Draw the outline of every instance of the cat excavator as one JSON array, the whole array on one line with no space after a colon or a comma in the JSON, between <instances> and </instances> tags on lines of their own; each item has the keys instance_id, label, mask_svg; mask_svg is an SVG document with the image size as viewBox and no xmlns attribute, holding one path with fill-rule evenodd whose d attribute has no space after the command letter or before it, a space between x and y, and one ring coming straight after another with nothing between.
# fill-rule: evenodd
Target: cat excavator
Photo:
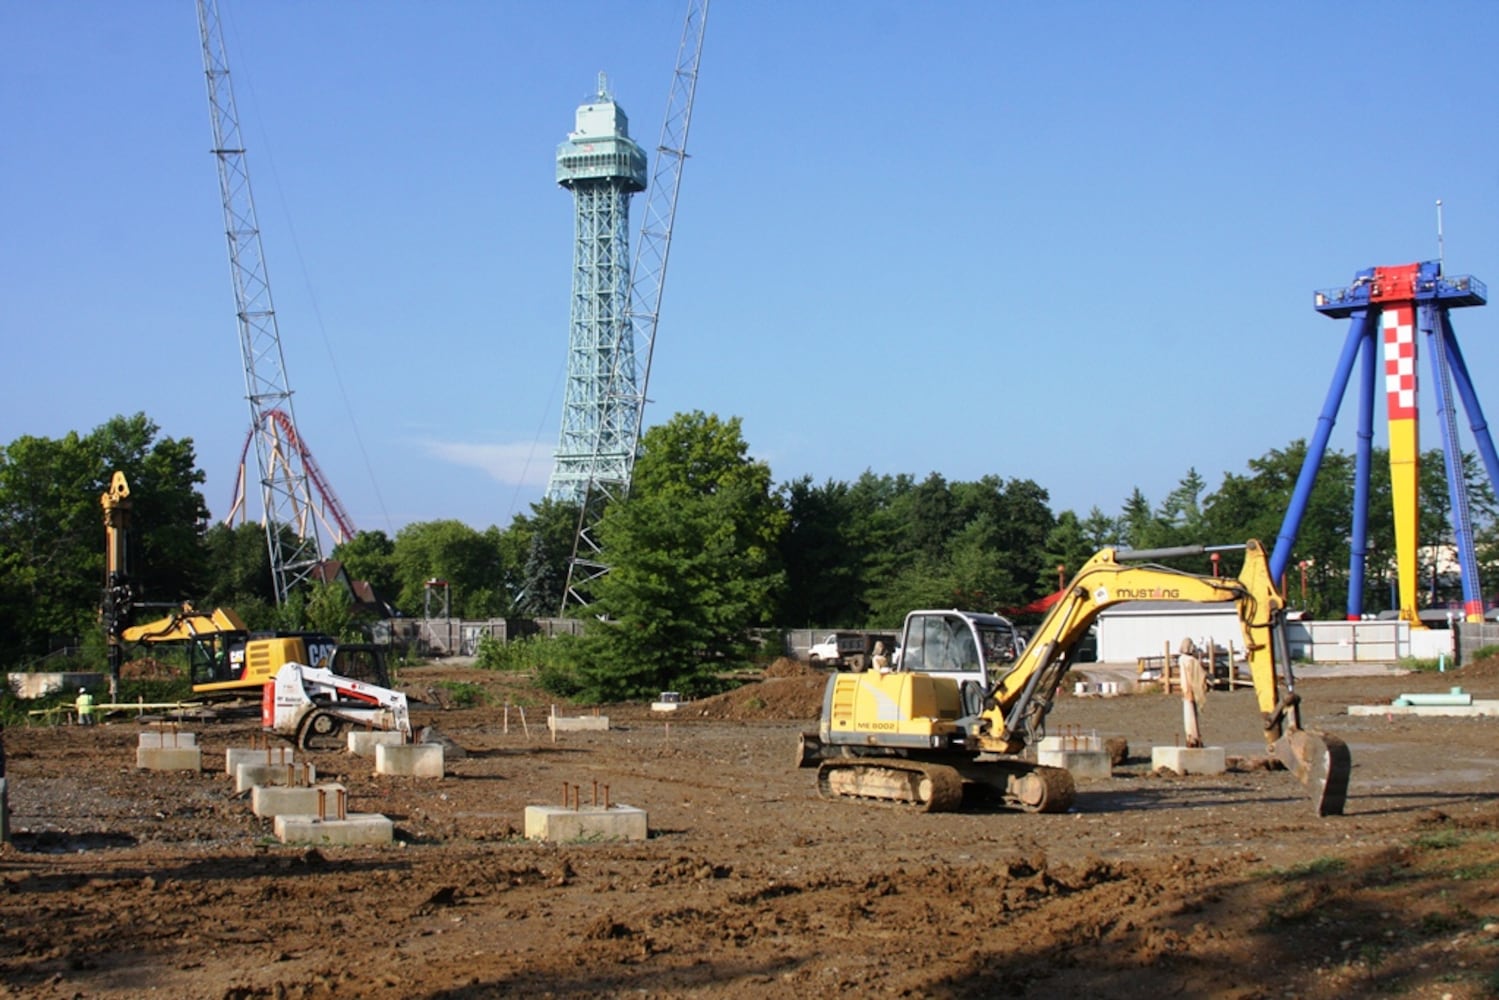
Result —
<instances>
[{"instance_id":1,"label":"cat excavator","mask_svg":"<svg viewBox=\"0 0 1499 1000\"><path fill-rule=\"evenodd\" d=\"M1030 640L1020 649L1000 616L952 610L910 612L903 626L900 667L887 673L834 674L826 687L818 732L801 735L798 764L818 767L818 789L825 798L867 800L935 812L959 808L966 786L1027 812L1064 813L1074 802L1075 788L1069 771L1025 760L1020 754L1045 736L1045 722L1077 647L1103 609L1125 602L1233 603L1237 609L1268 750L1310 793L1317 816L1342 814L1351 764L1346 744L1335 736L1303 729L1284 629L1285 602L1271 576L1264 546L1251 539L1239 577L1200 576L1149 562L1207 551L1200 546L1126 552L1103 548L1082 567Z\"/></svg>"},{"instance_id":2,"label":"cat excavator","mask_svg":"<svg viewBox=\"0 0 1499 1000\"><path fill-rule=\"evenodd\" d=\"M122 643L186 647L193 693L206 698L260 697L263 686L273 681L284 664L291 663L327 668L337 675L387 688L391 683L382 650L375 645L339 643L328 635L303 632L252 632L233 610L219 607L208 613L187 604L162 619L122 629Z\"/></svg>"}]
</instances>

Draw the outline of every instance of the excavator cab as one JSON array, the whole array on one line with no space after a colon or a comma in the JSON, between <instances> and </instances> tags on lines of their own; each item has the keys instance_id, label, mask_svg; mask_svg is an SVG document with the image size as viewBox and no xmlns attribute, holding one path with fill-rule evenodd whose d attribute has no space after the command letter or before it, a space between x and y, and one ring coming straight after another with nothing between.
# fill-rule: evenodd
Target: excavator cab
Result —
<instances>
[{"instance_id":1,"label":"excavator cab","mask_svg":"<svg viewBox=\"0 0 1499 1000\"><path fill-rule=\"evenodd\" d=\"M950 678L959 683L974 682L987 689L1014 664L1022 647L1017 630L1009 620L1000 615L953 610L920 610L907 613L902 636L900 670Z\"/></svg>"},{"instance_id":2,"label":"excavator cab","mask_svg":"<svg viewBox=\"0 0 1499 1000\"><path fill-rule=\"evenodd\" d=\"M189 673L192 685L196 689L204 685L226 684L238 681L243 677L245 666L245 649L248 632L225 632L195 636L187 642Z\"/></svg>"}]
</instances>

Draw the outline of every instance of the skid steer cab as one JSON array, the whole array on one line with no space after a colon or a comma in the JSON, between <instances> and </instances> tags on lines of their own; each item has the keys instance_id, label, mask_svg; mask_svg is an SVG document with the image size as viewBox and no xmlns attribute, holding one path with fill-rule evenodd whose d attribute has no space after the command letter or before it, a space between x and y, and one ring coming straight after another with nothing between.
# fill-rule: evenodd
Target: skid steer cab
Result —
<instances>
[{"instance_id":1,"label":"skid steer cab","mask_svg":"<svg viewBox=\"0 0 1499 1000\"><path fill-rule=\"evenodd\" d=\"M262 727L290 740L304 750L340 749L348 730L355 727L400 733L403 742L411 742L412 736L407 698L403 693L352 678L341 676L327 669L286 662L264 686L262 696Z\"/></svg>"}]
</instances>

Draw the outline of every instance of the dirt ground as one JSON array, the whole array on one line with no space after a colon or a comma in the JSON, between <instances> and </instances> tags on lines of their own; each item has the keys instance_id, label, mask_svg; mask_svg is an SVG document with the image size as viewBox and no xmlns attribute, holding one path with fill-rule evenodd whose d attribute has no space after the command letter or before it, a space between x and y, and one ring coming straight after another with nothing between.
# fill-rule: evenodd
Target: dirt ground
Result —
<instances>
[{"instance_id":1,"label":"dirt ground","mask_svg":"<svg viewBox=\"0 0 1499 1000\"><path fill-rule=\"evenodd\" d=\"M155 773L134 768L138 721L119 719L95 728L10 728L5 734L13 844L0 852L0 996L247 998L552 996L746 997L843 995L953 998L1000 996L1327 998L1369 995L1464 998L1499 995L1499 719L1349 717L1345 707L1460 685L1480 698L1499 698L1499 667L1481 663L1447 674L1303 679L1305 724L1342 735L1355 760L1345 816L1318 819L1290 776L1247 766L1263 751L1252 692L1214 692L1205 708L1204 735L1247 764L1215 778L1151 774L1150 747L1179 741L1180 701L1164 694L1060 698L1049 729L1127 738L1132 754L1110 779L1080 782L1075 809L1059 816L986 811L925 815L818 799L812 771L793 768L797 732L814 727L823 678L783 663L762 681L664 716L644 706L609 706L610 732L546 735L547 699L517 679L448 665L408 669L402 676L418 724L435 723L466 750L440 780L375 777L371 761L336 752L310 755L321 775L348 784L351 810L392 816L399 843L382 849L279 845L217 765L226 747L250 745L254 721L198 725L203 773ZM519 837L526 804L561 804L563 785L579 785L586 803L597 781L613 800L648 810L647 842L536 844ZM451 709L454 681L483 687L485 706Z\"/></svg>"}]
</instances>

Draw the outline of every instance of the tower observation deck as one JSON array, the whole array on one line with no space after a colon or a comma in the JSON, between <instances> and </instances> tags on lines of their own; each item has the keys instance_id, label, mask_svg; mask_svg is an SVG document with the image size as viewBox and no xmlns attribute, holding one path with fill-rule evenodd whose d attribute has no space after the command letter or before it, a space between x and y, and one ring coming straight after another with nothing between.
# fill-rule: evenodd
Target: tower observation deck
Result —
<instances>
[{"instance_id":1,"label":"tower observation deck","mask_svg":"<svg viewBox=\"0 0 1499 1000\"><path fill-rule=\"evenodd\" d=\"M568 360L561 430L547 493L550 500L583 503L591 480L627 480L636 443L635 425L640 389L636 385L635 344L628 309L630 295L629 196L646 188L647 158L642 148L629 137L627 116L610 95L602 73L595 98L577 109L574 130L557 151L556 183L574 193L575 232Z\"/></svg>"}]
</instances>

